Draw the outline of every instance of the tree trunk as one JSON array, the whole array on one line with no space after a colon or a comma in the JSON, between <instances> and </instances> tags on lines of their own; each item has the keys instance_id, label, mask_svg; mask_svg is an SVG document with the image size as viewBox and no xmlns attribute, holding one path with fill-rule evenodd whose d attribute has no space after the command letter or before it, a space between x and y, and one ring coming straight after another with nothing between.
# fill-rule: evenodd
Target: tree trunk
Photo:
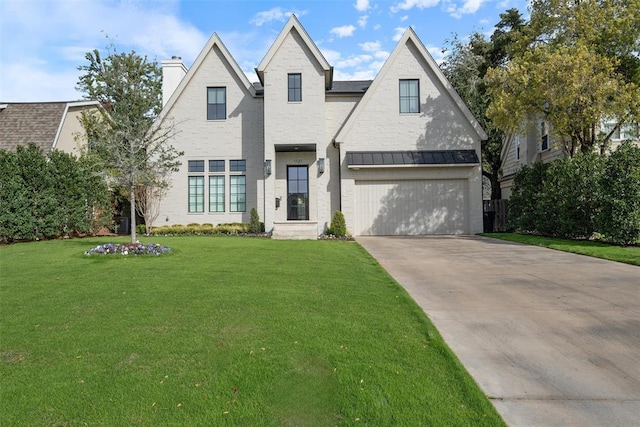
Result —
<instances>
[{"instance_id":1,"label":"tree trunk","mask_svg":"<svg viewBox=\"0 0 640 427\"><path fill-rule=\"evenodd\" d=\"M130 218L131 236L131 243L136 243L136 220L135 197L135 186L132 185L130 188L130 212L131 220Z\"/></svg>"}]
</instances>

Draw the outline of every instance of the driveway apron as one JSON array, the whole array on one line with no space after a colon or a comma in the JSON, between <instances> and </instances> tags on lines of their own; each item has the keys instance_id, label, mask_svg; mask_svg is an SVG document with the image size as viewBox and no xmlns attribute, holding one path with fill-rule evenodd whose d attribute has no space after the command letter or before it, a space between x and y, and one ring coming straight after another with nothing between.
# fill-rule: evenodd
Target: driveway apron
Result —
<instances>
[{"instance_id":1,"label":"driveway apron","mask_svg":"<svg viewBox=\"0 0 640 427\"><path fill-rule=\"evenodd\" d=\"M640 426L640 267L542 248L480 237L429 236L425 237L361 237L357 240L408 292L431 319L447 343L490 399L507 424L514 426Z\"/></svg>"}]
</instances>

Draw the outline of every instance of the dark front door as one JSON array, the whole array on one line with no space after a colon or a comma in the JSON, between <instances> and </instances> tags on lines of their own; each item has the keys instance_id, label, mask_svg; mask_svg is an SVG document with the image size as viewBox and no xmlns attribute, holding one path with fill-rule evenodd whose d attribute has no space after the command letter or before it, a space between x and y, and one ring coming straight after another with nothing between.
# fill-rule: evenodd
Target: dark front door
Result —
<instances>
[{"instance_id":1,"label":"dark front door","mask_svg":"<svg viewBox=\"0 0 640 427\"><path fill-rule=\"evenodd\" d=\"M309 207L308 166L287 166L287 220L309 220Z\"/></svg>"}]
</instances>

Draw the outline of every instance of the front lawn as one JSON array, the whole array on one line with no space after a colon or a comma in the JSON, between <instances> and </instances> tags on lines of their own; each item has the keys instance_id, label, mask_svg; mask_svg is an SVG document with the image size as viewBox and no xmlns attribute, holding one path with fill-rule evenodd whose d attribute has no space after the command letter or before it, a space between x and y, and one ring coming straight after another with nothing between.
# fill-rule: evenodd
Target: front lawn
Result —
<instances>
[{"instance_id":1,"label":"front lawn","mask_svg":"<svg viewBox=\"0 0 640 427\"><path fill-rule=\"evenodd\" d=\"M263 426L346 425L394 426L441 425L503 425L500 417L444 343L430 321L394 280L356 242L330 241L279 241L231 237L177 237L151 239L174 250L161 256L85 256L83 252L107 241L95 238L21 244L0 247L0 418L2 426L45 425L259 425Z\"/></svg>"},{"instance_id":2,"label":"front lawn","mask_svg":"<svg viewBox=\"0 0 640 427\"><path fill-rule=\"evenodd\" d=\"M483 236L521 243L539 246L574 253L626 263L636 265L640 265L640 246L635 246L623 247L605 243L592 241L563 239L512 233L482 233Z\"/></svg>"}]
</instances>

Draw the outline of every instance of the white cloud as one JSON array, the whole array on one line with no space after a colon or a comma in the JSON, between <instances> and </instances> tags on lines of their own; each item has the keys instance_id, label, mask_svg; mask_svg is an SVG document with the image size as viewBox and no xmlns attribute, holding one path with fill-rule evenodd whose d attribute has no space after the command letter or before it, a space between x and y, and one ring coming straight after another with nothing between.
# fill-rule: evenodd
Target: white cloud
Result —
<instances>
[{"instance_id":1,"label":"white cloud","mask_svg":"<svg viewBox=\"0 0 640 427\"><path fill-rule=\"evenodd\" d=\"M369 0L356 0L356 2L354 6L358 11L363 12L369 9Z\"/></svg>"},{"instance_id":2,"label":"white cloud","mask_svg":"<svg viewBox=\"0 0 640 427\"><path fill-rule=\"evenodd\" d=\"M257 26L261 26L272 21L278 21L283 22L289 18L293 14L300 16L306 15L307 11L294 11L292 10L286 11L279 7L275 7L270 10L259 12L255 14L253 19L249 21Z\"/></svg>"},{"instance_id":3,"label":"white cloud","mask_svg":"<svg viewBox=\"0 0 640 427\"><path fill-rule=\"evenodd\" d=\"M337 70L334 73L334 79L339 81L346 80L371 80L375 77L376 71L369 69L364 70L357 70L353 72L348 72Z\"/></svg>"},{"instance_id":4,"label":"white cloud","mask_svg":"<svg viewBox=\"0 0 640 427\"><path fill-rule=\"evenodd\" d=\"M439 0L404 0L393 5L390 9L393 14L401 10L409 10L415 7L422 9L435 6L441 1Z\"/></svg>"},{"instance_id":5,"label":"white cloud","mask_svg":"<svg viewBox=\"0 0 640 427\"><path fill-rule=\"evenodd\" d=\"M364 15L360 17L359 18L357 22L358 24L361 28L365 28L366 27L369 16L368 15Z\"/></svg>"},{"instance_id":6,"label":"white cloud","mask_svg":"<svg viewBox=\"0 0 640 427\"><path fill-rule=\"evenodd\" d=\"M444 59L445 55L442 51L442 48L430 45L431 46L426 46L428 51L437 64L441 64Z\"/></svg>"},{"instance_id":7,"label":"white cloud","mask_svg":"<svg viewBox=\"0 0 640 427\"><path fill-rule=\"evenodd\" d=\"M402 22L406 21L407 19L408 21L409 16L407 15L405 15L401 17L400 20Z\"/></svg>"},{"instance_id":8,"label":"white cloud","mask_svg":"<svg viewBox=\"0 0 640 427\"><path fill-rule=\"evenodd\" d=\"M381 25L379 24L375 24L373 27L374 30L379 30L381 27Z\"/></svg>"},{"instance_id":9,"label":"white cloud","mask_svg":"<svg viewBox=\"0 0 640 427\"><path fill-rule=\"evenodd\" d=\"M394 30L394 34L392 38L393 41L398 42L402 37L407 29L407 27L396 27Z\"/></svg>"},{"instance_id":10,"label":"white cloud","mask_svg":"<svg viewBox=\"0 0 640 427\"><path fill-rule=\"evenodd\" d=\"M386 60L390 54L388 51L379 51L375 53L374 56L378 59Z\"/></svg>"},{"instance_id":11,"label":"white cloud","mask_svg":"<svg viewBox=\"0 0 640 427\"><path fill-rule=\"evenodd\" d=\"M334 50L321 48L321 52L326 60L331 64L335 63L341 59L341 53L337 51Z\"/></svg>"},{"instance_id":12,"label":"white cloud","mask_svg":"<svg viewBox=\"0 0 640 427\"><path fill-rule=\"evenodd\" d=\"M359 45L362 50L368 52L374 52L378 51L381 47L381 43L378 41L371 41L373 42L368 42L360 43Z\"/></svg>"},{"instance_id":13,"label":"white cloud","mask_svg":"<svg viewBox=\"0 0 640 427\"><path fill-rule=\"evenodd\" d=\"M352 25L344 25L346 26L337 27L330 29L330 33L340 38L353 36L356 27Z\"/></svg>"},{"instance_id":14,"label":"white cloud","mask_svg":"<svg viewBox=\"0 0 640 427\"><path fill-rule=\"evenodd\" d=\"M455 18L459 18L466 14L472 14L476 13L483 4L489 0L464 0L462 6L458 6L458 4L452 1L448 1L446 4L446 10L451 16Z\"/></svg>"},{"instance_id":15,"label":"white cloud","mask_svg":"<svg viewBox=\"0 0 640 427\"><path fill-rule=\"evenodd\" d=\"M374 58L370 55L355 55L357 56L352 56L346 59L338 61L335 65L335 67L340 69L345 68L351 68L356 67L369 62Z\"/></svg>"}]
</instances>

